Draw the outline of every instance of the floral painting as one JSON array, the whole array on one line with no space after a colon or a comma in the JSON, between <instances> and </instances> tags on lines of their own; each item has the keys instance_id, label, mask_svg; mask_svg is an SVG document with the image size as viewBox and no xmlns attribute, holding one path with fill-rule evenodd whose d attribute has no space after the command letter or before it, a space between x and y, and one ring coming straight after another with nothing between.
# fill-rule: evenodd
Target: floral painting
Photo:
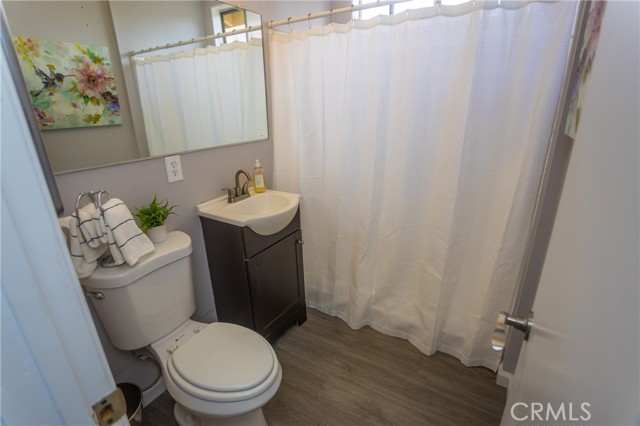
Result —
<instances>
[{"instance_id":1,"label":"floral painting","mask_svg":"<svg viewBox=\"0 0 640 426\"><path fill-rule=\"evenodd\" d=\"M23 37L18 36L13 39L21 67L30 96L35 115L41 129L55 129L122 124L120 108L107 47Z\"/></svg>"},{"instance_id":2,"label":"floral painting","mask_svg":"<svg viewBox=\"0 0 640 426\"><path fill-rule=\"evenodd\" d=\"M572 87L571 101L565 125L565 134L574 139L575 137L580 119L582 102L585 94L585 85L590 75L592 64L594 59L601 28L602 19L604 15L606 4L605 0L600 0L592 2L587 21L583 43L580 53L578 66L575 74L573 78Z\"/></svg>"}]
</instances>

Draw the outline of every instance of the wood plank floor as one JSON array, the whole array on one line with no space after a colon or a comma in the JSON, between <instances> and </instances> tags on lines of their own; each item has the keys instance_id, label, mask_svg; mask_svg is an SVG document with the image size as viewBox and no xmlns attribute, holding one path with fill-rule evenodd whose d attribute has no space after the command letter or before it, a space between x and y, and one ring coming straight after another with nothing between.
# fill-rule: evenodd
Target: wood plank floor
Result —
<instances>
[{"instance_id":1,"label":"wood plank floor","mask_svg":"<svg viewBox=\"0 0 640 426\"><path fill-rule=\"evenodd\" d=\"M300 327L294 326L273 345L283 369L283 380L278 393L263 409L270 426L342 426L385 425L411 426L425 425L499 425L506 398L505 389L495 384L495 374L484 368L467 368L451 356L439 352L428 358L405 340L384 335L368 327L353 331L341 320L308 308L308 321ZM143 410L143 425L176 425L172 414L173 400L166 392Z\"/></svg>"}]
</instances>

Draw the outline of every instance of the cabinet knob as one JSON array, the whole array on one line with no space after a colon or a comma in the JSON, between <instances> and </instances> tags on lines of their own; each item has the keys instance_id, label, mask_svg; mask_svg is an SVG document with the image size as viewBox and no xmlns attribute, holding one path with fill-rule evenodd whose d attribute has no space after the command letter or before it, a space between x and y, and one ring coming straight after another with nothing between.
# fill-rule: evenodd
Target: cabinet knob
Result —
<instances>
[{"instance_id":1,"label":"cabinet knob","mask_svg":"<svg viewBox=\"0 0 640 426\"><path fill-rule=\"evenodd\" d=\"M297 240L297 243L301 245L305 244L304 243L304 241L302 240Z\"/></svg>"}]
</instances>

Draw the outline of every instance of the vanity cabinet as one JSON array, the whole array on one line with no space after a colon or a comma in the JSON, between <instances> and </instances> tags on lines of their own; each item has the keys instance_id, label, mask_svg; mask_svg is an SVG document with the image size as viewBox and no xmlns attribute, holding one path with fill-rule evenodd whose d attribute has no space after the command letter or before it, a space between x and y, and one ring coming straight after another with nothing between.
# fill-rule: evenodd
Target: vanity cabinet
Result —
<instances>
[{"instance_id":1,"label":"vanity cabinet","mask_svg":"<svg viewBox=\"0 0 640 426\"><path fill-rule=\"evenodd\" d=\"M248 227L240 227L200 216L204 237L218 320L238 324L253 329L271 342L294 323L300 325L306 321L306 311L303 270L302 237L300 226L300 214L299 209L290 223L282 230L272 235L265 236L257 234Z\"/></svg>"}]
</instances>

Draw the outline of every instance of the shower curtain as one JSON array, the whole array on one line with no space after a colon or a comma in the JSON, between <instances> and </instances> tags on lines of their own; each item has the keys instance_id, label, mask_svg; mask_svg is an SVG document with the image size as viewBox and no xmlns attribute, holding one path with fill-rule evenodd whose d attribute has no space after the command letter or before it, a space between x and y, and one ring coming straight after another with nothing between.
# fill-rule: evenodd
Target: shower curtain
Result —
<instances>
[{"instance_id":1,"label":"shower curtain","mask_svg":"<svg viewBox=\"0 0 640 426\"><path fill-rule=\"evenodd\" d=\"M498 312L511 306L563 76L575 11L575 2L531 3L503 1L499 7L496 2L471 2L457 6L440 6L359 22L312 27L307 32L270 32L273 101L274 183L278 189L301 193L306 294L308 305L345 320L353 329L368 325L384 333L405 338L426 354L442 351L456 356L466 365L497 369L500 355L492 351L490 341Z\"/></svg>"},{"instance_id":2,"label":"shower curtain","mask_svg":"<svg viewBox=\"0 0 640 426\"><path fill-rule=\"evenodd\" d=\"M134 58L133 60L149 148L151 155L160 155L242 141L264 139L266 126L266 117L264 113L265 89L262 70L263 66L262 39L253 38L247 43L237 41L217 47L211 46L166 54Z\"/></svg>"}]
</instances>

